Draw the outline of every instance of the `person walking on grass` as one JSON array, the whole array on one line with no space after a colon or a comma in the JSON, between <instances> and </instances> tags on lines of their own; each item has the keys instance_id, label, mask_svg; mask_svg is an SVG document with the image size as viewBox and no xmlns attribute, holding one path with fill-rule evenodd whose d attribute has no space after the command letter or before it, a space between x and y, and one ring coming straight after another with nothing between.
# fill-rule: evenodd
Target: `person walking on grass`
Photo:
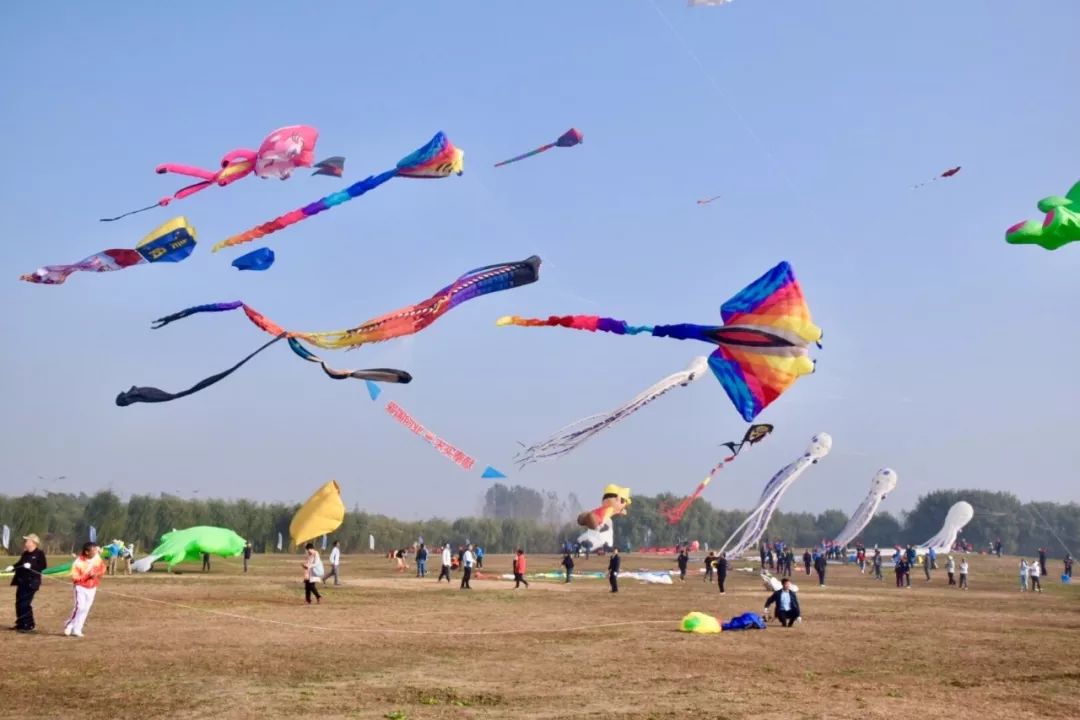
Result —
<instances>
[{"instance_id":1,"label":"person walking on grass","mask_svg":"<svg viewBox=\"0 0 1080 720\"><path fill-rule=\"evenodd\" d=\"M1029 567L1030 589L1033 592L1037 592L1041 593L1041 585L1040 581L1041 571L1040 563L1034 562Z\"/></svg>"},{"instance_id":2,"label":"person walking on grass","mask_svg":"<svg viewBox=\"0 0 1080 720\"><path fill-rule=\"evenodd\" d=\"M704 582L709 583L713 582L714 570L716 559L715 552L711 550L705 560L705 569Z\"/></svg>"},{"instance_id":3,"label":"person walking on grass","mask_svg":"<svg viewBox=\"0 0 1080 720\"><path fill-rule=\"evenodd\" d=\"M948 586L955 586L956 582L955 573L956 567L954 559L951 555L949 555L946 564L946 570L948 578Z\"/></svg>"},{"instance_id":4,"label":"person walking on grass","mask_svg":"<svg viewBox=\"0 0 1080 720\"><path fill-rule=\"evenodd\" d=\"M872 560L872 565L874 572L874 579L878 581L883 581L882 568L882 557L879 549L875 548L874 554Z\"/></svg>"},{"instance_id":5,"label":"person walking on grass","mask_svg":"<svg viewBox=\"0 0 1080 720\"><path fill-rule=\"evenodd\" d=\"M416 576L420 578L426 577L426 564L428 557L428 551L425 544L421 543L416 553L416 561L417 571Z\"/></svg>"},{"instance_id":6,"label":"person walking on grass","mask_svg":"<svg viewBox=\"0 0 1080 720\"><path fill-rule=\"evenodd\" d=\"M1027 588L1030 569L1025 559L1021 558L1019 565L1019 576L1020 592L1026 592Z\"/></svg>"},{"instance_id":7,"label":"person walking on grass","mask_svg":"<svg viewBox=\"0 0 1080 720\"><path fill-rule=\"evenodd\" d=\"M808 577L811 573L811 567L813 559L809 549L806 549L802 557L803 562L805 570L805 573Z\"/></svg>"},{"instance_id":8,"label":"person walking on grass","mask_svg":"<svg viewBox=\"0 0 1080 720\"><path fill-rule=\"evenodd\" d=\"M677 559L677 562L680 574L680 581L685 582L689 558L688 552L685 546L680 549Z\"/></svg>"},{"instance_id":9,"label":"person walking on grass","mask_svg":"<svg viewBox=\"0 0 1080 720\"><path fill-rule=\"evenodd\" d=\"M339 541L335 540L333 543L329 558L330 570L324 579L328 578L332 575L334 579L334 585L339 587L340 583L339 573L340 557L341 555Z\"/></svg>"},{"instance_id":10,"label":"person walking on grass","mask_svg":"<svg viewBox=\"0 0 1080 720\"><path fill-rule=\"evenodd\" d=\"M1047 576L1048 572L1046 562L1046 552L1045 548L1039 548L1038 560L1040 572L1040 576Z\"/></svg>"},{"instance_id":11,"label":"person walking on grass","mask_svg":"<svg viewBox=\"0 0 1080 720\"><path fill-rule=\"evenodd\" d=\"M202 555L202 571L206 572L210 571L210 554L204 552Z\"/></svg>"},{"instance_id":12,"label":"person walking on grass","mask_svg":"<svg viewBox=\"0 0 1080 720\"><path fill-rule=\"evenodd\" d=\"M896 588L905 587L905 579L909 572L910 567L906 558L904 555L900 555L899 559L895 563Z\"/></svg>"},{"instance_id":13,"label":"person walking on grass","mask_svg":"<svg viewBox=\"0 0 1080 720\"><path fill-rule=\"evenodd\" d=\"M960 570L959 581L959 589L965 590L968 589L968 573L969 567L967 559L963 558L961 561L959 569Z\"/></svg>"},{"instance_id":14,"label":"person walking on grass","mask_svg":"<svg viewBox=\"0 0 1080 720\"><path fill-rule=\"evenodd\" d=\"M16 587L15 609L16 615L14 629L19 632L33 632L36 628L32 605L34 596L40 587L42 573L47 567L46 555L40 548L40 539L35 533L23 536L24 550L16 564L5 569L5 572L14 572L11 585Z\"/></svg>"},{"instance_id":15,"label":"person walking on grass","mask_svg":"<svg viewBox=\"0 0 1080 720\"><path fill-rule=\"evenodd\" d=\"M728 567L728 563L725 552L721 552L719 556L715 561L717 582L720 594L725 594L725 584Z\"/></svg>"},{"instance_id":16,"label":"person walking on grass","mask_svg":"<svg viewBox=\"0 0 1080 720\"><path fill-rule=\"evenodd\" d=\"M309 542L305 546L306 555L303 564L304 573L303 577L305 592L305 599L307 604L311 604L312 595L314 596L317 604L321 604L321 596L316 584L320 578L318 571L321 565L318 554L313 544Z\"/></svg>"},{"instance_id":17,"label":"person walking on grass","mask_svg":"<svg viewBox=\"0 0 1080 720\"><path fill-rule=\"evenodd\" d=\"M445 543L442 549L440 573L437 579L437 584L445 577L449 585L451 583L452 555L452 550L449 543Z\"/></svg>"},{"instance_id":18,"label":"person walking on grass","mask_svg":"<svg viewBox=\"0 0 1080 720\"><path fill-rule=\"evenodd\" d=\"M611 587L611 593L618 593L618 575L621 565L621 559L619 553L618 548L613 548L611 556L609 560L608 573L609 582Z\"/></svg>"},{"instance_id":19,"label":"person walking on grass","mask_svg":"<svg viewBox=\"0 0 1080 720\"><path fill-rule=\"evenodd\" d=\"M928 550L928 553L924 556L923 561L923 567L927 583L931 580L931 572L933 561Z\"/></svg>"},{"instance_id":20,"label":"person walking on grass","mask_svg":"<svg viewBox=\"0 0 1080 720\"><path fill-rule=\"evenodd\" d=\"M527 589L530 583L523 577L526 571L526 558L522 549L518 547L513 562L513 570L516 590L523 583Z\"/></svg>"},{"instance_id":21,"label":"person walking on grass","mask_svg":"<svg viewBox=\"0 0 1080 720\"><path fill-rule=\"evenodd\" d=\"M252 545L250 541L246 541L243 552L243 573L247 574L250 560L252 556Z\"/></svg>"},{"instance_id":22,"label":"person walking on grass","mask_svg":"<svg viewBox=\"0 0 1080 720\"><path fill-rule=\"evenodd\" d=\"M574 567L574 561L571 552L568 548L564 553L562 564L565 570L565 583L570 583L572 578L572 574Z\"/></svg>"},{"instance_id":23,"label":"person walking on grass","mask_svg":"<svg viewBox=\"0 0 1080 720\"><path fill-rule=\"evenodd\" d=\"M791 588L790 578L785 577L781 580L782 588L772 593L766 601L764 612L768 613L769 607L775 603L777 607L775 613L776 617L784 627L791 627L800 616L800 609L796 593Z\"/></svg>"},{"instance_id":24,"label":"person walking on grass","mask_svg":"<svg viewBox=\"0 0 1080 720\"><path fill-rule=\"evenodd\" d=\"M1071 579L1073 567L1073 560L1070 553L1066 553L1063 562L1064 569L1063 574L1065 578Z\"/></svg>"},{"instance_id":25,"label":"person walking on grass","mask_svg":"<svg viewBox=\"0 0 1080 720\"><path fill-rule=\"evenodd\" d=\"M475 557L471 545L464 549L461 560L463 571L463 575L459 589L471 589L470 581L475 563Z\"/></svg>"},{"instance_id":26,"label":"person walking on grass","mask_svg":"<svg viewBox=\"0 0 1080 720\"><path fill-rule=\"evenodd\" d=\"M96 595L96 592L102 576L106 574L106 563L101 559L99 549L95 543L88 542L83 545L81 553L72 563L71 574L74 591L74 607L71 615L65 624L63 632L65 636L83 637L83 629Z\"/></svg>"},{"instance_id":27,"label":"person walking on grass","mask_svg":"<svg viewBox=\"0 0 1080 720\"><path fill-rule=\"evenodd\" d=\"M827 567L827 561L824 553L820 553L815 560L814 564L819 580L819 587L825 587L825 579Z\"/></svg>"}]
</instances>

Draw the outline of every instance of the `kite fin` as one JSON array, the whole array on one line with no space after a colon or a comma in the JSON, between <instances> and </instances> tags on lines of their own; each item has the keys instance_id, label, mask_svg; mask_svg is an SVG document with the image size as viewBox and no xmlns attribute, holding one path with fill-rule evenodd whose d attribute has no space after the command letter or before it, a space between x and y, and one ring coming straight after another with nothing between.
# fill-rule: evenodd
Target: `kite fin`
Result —
<instances>
[{"instance_id":1,"label":"kite fin","mask_svg":"<svg viewBox=\"0 0 1080 720\"><path fill-rule=\"evenodd\" d=\"M369 380L365 381L368 393L372 401L376 401L381 393L382 391L377 384Z\"/></svg>"},{"instance_id":2,"label":"kite fin","mask_svg":"<svg viewBox=\"0 0 1080 720\"><path fill-rule=\"evenodd\" d=\"M317 163L312 167L316 168L312 175L322 175L334 177L342 177L344 169L345 157L341 156L333 156Z\"/></svg>"},{"instance_id":3,"label":"kite fin","mask_svg":"<svg viewBox=\"0 0 1080 720\"><path fill-rule=\"evenodd\" d=\"M493 479L506 478L507 476L503 473L496 469L491 466L487 466L483 473L481 477L484 479Z\"/></svg>"}]
</instances>

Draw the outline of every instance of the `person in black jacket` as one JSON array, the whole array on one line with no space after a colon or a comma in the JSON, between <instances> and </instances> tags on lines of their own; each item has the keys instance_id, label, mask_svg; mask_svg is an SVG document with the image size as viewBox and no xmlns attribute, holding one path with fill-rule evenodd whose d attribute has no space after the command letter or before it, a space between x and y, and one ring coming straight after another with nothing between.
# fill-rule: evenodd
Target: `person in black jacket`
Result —
<instances>
[{"instance_id":1,"label":"person in black jacket","mask_svg":"<svg viewBox=\"0 0 1080 720\"><path fill-rule=\"evenodd\" d=\"M608 571L609 575L609 582L611 586L611 593L618 593L618 574L620 570L621 560L619 553L618 548L613 548L609 563Z\"/></svg>"},{"instance_id":2,"label":"person in black jacket","mask_svg":"<svg viewBox=\"0 0 1080 720\"><path fill-rule=\"evenodd\" d=\"M719 556L715 561L715 570L720 594L725 594L725 583L728 567L728 563L725 552L721 552Z\"/></svg>"},{"instance_id":3,"label":"person in black jacket","mask_svg":"<svg viewBox=\"0 0 1080 720\"><path fill-rule=\"evenodd\" d=\"M782 588L772 593L765 603L765 611L767 612L769 607L775 603L776 607L775 615L783 627L791 627L801 614L796 591L791 591L789 578L785 577L781 580Z\"/></svg>"},{"instance_id":4,"label":"person in black jacket","mask_svg":"<svg viewBox=\"0 0 1080 720\"><path fill-rule=\"evenodd\" d=\"M680 580L685 582L689 558L687 550L684 546L679 552L677 559L677 562L680 573Z\"/></svg>"},{"instance_id":5,"label":"person in black jacket","mask_svg":"<svg viewBox=\"0 0 1080 720\"><path fill-rule=\"evenodd\" d=\"M243 572L246 573L248 572L248 566L252 556L252 545L250 541L245 543L243 554Z\"/></svg>"},{"instance_id":6,"label":"person in black jacket","mask_svg":"<svg viewBox=\"0 0 1080 720\"><path fill-rule=\"evenodd\" d=\"M566 550L563 557L562 564L565 569L565 583L571 582L573 569L574 569L574 562L570 550Z\"/></svg>"},{"instance_id":7,"label":"person in black jacket","mask_svg":"<svg viewBox=\"0 0 1080 720\"><path fill-rule=\"evenodd\" d=\"M41 584L41 573L48 567L45 553L39 548L40 538L32 533L24 537L24 551L15 565L7 568L6 572L15 571L11 585L16 587L16 622L12 629L22 632L33 632L36 628L32 605L33 599Z\"/></svg>"},{"instance_id":8,"label":"person in black jacket","mask_svg":"<svg viewBox=\"0 0 1080 720\"><path fill-rule=\"evenodd\" d=\"M825 578L827 566L827 561L825 555L822 553L817 555L816 559L814 561L814 566L819 578L819 583L821 587L825 587Z\"/></svg>"},{"instance_id":9,"label":"person in black jacket","mask_svg":"<svg viewBox=\"0 0 1080 720\"><path fill-rule=\"evenodd\" d=\"M804 553L802 557L805 568L805 574L809 576L811 572L811 566L813 558L808 548Z\"/></svg>"}]
</instances>

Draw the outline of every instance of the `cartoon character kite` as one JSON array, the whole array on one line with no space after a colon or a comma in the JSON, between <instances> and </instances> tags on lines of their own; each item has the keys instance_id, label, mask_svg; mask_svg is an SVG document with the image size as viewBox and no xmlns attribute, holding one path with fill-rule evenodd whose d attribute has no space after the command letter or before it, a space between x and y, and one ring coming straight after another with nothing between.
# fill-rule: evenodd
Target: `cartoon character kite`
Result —
<instances>
[{"instance_id":1,"label":"cartoon character kite","mask_svg":"<svg viewBox=\"0 0 1080 720\"><path fill-rule=\"evenodd\" d=\"M420 332L457 305L480 296L533 283L539 279L540 257L533 256L523 261L491 265L469 271L428 299L370 320L359 326L345 330L322 332L301 332L285 330L253 308L240 301L195 306L156 320L153 327L157 329L194 314L242 309L252 323L275 337L231 368L200 382L188 390L174 394L151 388L134 388L116 398L117 405L124 406L137 402L165 402L197 392L225 378L267 347L282 339L287 339L294 353L306 360L320 364L328 376L334 379L353 378L377 382L406 383L411 382L411 376L404 371L391 369L335 370L301 345L301 340L326 349L353 349L365 344L383 341Z\"/></svg>"},{"instance_id":2,"label":"cartoon character kite","mask_svg":"<svg viewBox=\"0 0 1080 720\"><path fill-rule=\"evenodd\" d=\"M212 171L185 165L170 163L158 165L155 171L159 174L172 173L200 179L195 183L185 187L152 205L114 217L100 219L106 222L115 221L127 216L168 205L174 200L183 199L212 186L226 187L252 173L262 178L288 179L295 168L312 166L314 149L318 138L318 132L313 126L297 125L278 129L264 139L258 150L238 149L229 152L221 159L221 169ZM342 168L344 159L339 163Z\"/></svg>"},{"instance_id":3,"label":"cartoon character kite","mask_svg":"<svg viewBox=\"0 0 1080 720\"><path fill-rule=\"evenodd\" d=\"M452 173L460 176L463 172L463 151L455 147L443 133L439 132L425 145L401 160L394 169L364 179L336 193L324 197L310 204L219 242L212 247L212 251L249 242L280 230L364 194L396 177L424 179L449 177Z\"/></svg>"},{"instance_id":4,"label":"cartoon character kite","mask_svg":"<svg viewBox=\"0 0 1080 720\"><path fill-rule=\"evenodd\" d=\"M56 285L63 284L70 275L76 271L105 272L120 270L137 265L161 262L175 263L186 259L196 246L196 231L182 215L164 223L146 236L132 249L108 249L90 256L75 264L45 266L32 273L21 275L20 280L37 284Z\"/></svg>"},{"instance_id":5,"label":"cartoon character kite","mask_svg":"<svg viewBox=\"0 0 1080 720\"><path fill-rule=\"evenodd\" d=\"M775 426L768 424L756 424L750 426L746 432L741 442L732 441L724 443L720 446L729 448L731 455L726 457L711 469L708 474L691 495L684 499L674 508L661 508L660 511L671 525L678 524L693 502L700 497L713 478L727 463L732 462L745 445L754 445L767 437L773 430Z\"/></svg>"},{"instance_id":6,"label":"cartoon character kite","mask_svg":"<svg viewBox=\"0 0 1080 720\"><path fill-rule=\"evenodd\" d=\"M578 524L591 530L596 530L604 525L615 515L626 515L631 502L631 489L613 484L609 484L604 488L601 505L593 510L581 513L577 520Z\"/></svg>"},{"instance_id":7,"label":"cartoon character kite","mask_svg":"<svg viewBox=\"0 0 1080 720\"><path fill-rule=\"evenodd\" d=\"M556 147L571 147L583 143L583 134L575 128L571 128L558 138L555 142L547 144L526 153L495 164L494 167L499 167L525 159Z\"/></svg>"},{"instance_id":8,"label":"cartoon character kite","mask_svg":"<svg viewBox=\"0 0 1080 720\"><path fill-rule=\"evenodd\" d=\"M809 343L819 343L823 332L813 323L800 286L789 263L781 262L721 306L722 326L687 324L647 326L632 326L622 320L595 316L552 316L546 319L526 319L516 316L504 316L496 322L500 325L565 327L580 330L609 332L620 335L648 334L681 340L691 339L712 343L719 347L708 357L708 365L745 421L750 422L800 377L814 371L814 364L808 355Z\"/></svg>"},{"instance_id":9,"label":"cartoon character kite","mask_svg":"<svg viewBox=\"0 0 1080 720\"><path fill-rule=\"evenodd\" d=\"M1006 230L1006 241L1011 244L1033 244L1038 245L1049 251L1057 249L1066 244L1080 240L1080 182L1077 182L1069 191L1065 197L1051 196L1038 201L1038 209L1046 214L1042 223L1035 220L1022 221Z\"/></svg>"}]
</instances>

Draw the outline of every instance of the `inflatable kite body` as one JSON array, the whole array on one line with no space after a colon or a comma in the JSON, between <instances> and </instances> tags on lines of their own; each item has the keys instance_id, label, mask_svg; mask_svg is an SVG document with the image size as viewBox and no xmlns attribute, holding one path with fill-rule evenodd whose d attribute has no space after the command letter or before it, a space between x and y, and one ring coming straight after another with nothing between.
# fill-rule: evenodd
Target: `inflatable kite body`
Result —
<instances>
[{"instance_id":1,"label":"inflatable kite body","mask_svg":"<svg viewBox=\"0 0 1080 720\"><path fill-rule=\"evenodd\" d=\"M20 279L30 283L53 285L63 284L71 274L78 271L95 272L107 272L120 270L137 265L162 262L176 263L186 259L196 246L196 232L182 216L168 221L151 232L131 249L108 249L90 256L75 264L45 266L32 273L22 275Z\"/></svg>"},{"instance_id":2,"label":"inflatable kite body","mask_svg":"<svg viewBox=\"0 0 1080 720\"><path fill-rule=\"evenodd\" d=\"M170 570L179 563L199 560L204 553L223 557L233 557L242 553L246 543L238 534L229 529L209 526L196 526L185 529L172 531L163 535L160 544L147 556L133 563L132 568L138 572L148 572L156 561L166 561Z\"/></svg>"},{"instance_id":3,"label":"inflatable kite body","mask_svg":"<svg viewBox=\"0 0 1080 720\"><path fill-rule=\"evenodd\" d=\"M262 178L288 179L296 167L312 167L314 150L318 137L318 131L311 126L297 125L275 130L263 140L258 150L238 149L227 152L220 162L220 169L213 171L180 164L168 163L158 165L155 171L159 174L177 174L199 179L198 181L160 200L155 204L111 218L103 218L102 221L114 221L130 215L169 205L172 201L186 198L196 193L213 186L225 187L253 173Z\"/></svg>"},{"instance_id":4,"label":"inflatable kite body","mask_svg":"<svg viewBox=\"0 0 1080 720\"><path fill-rule=\"evenodd\" d=\"M231 265L239 270L263 271L270 268L273 264L276 256L271 248L261 248L236 258Z\"/></svg>"},{"instance_id":5,"label":"inflatable kite body","mask_svg":"<svg viewBox=\"0 0 1080 720\"><path fill-rule=\"evenodd\" d=\"M227 377L253 357L281 339L286 339L294 353L305 360L319 364L331 379L355 379L391 383L409 383L412 377L405 371L386 368L358 370L339 370L327 366L324 361L301 345L300 340L325 348L340 349L351 348L413 334L426 328L451 309L462 303L480 296L533 283L539 279L540 257L533 256L523 261L490 265L470 271L428 299L373 319L355 328L326 332L298 332L285 330L253 308L240 301L195 306L157 320L152 327L156 329L194 314L242 310L253 324L275 337L231 368L201 381L191 388L179 393L170 393L154 388L134 388L117 396L116 405L123 406L138 402L165 402L193 394Z\"/></svg>"},{"instance_id":6,"label":"inflatable kite body","mask_svg":"<svg viewBox=\"0 0 1080 720\"><path fill-rule=\"evenodd\" d=\"M823 332L813 324L800 286L789 264L781 262L725 303L721 309L724 326L686 324L645 326L633 326L621 320L595 316L552 316L546 319L526 319L516 316L499 318L497 325L539 326L562 327L593 332L599 331L622 335L650 334L655 337L703 341L719 346L708 358L709 366L744 419L750 422L801 376L813 372L814 364L808 356L808 345L819 342Z\"/></svg>"},{"instance_id":7,"label":"inflatable kite body","mask_svg":"<svg viewBox=\"0 0 1080 720\"><path fill-rule=\"evenodd\" d=\"M678 524L693 502L700 497L713 478L727 463L732 462L744 446L758 443L770 434L775 426L768 424L756 424L750 426L740 442L730 441L721 445L730 449L731 455L727 456L711 469L705 478L690 495L673 508L661 508L661 512L671 525Z\"/></svg>"},{"instance_id":8,"label":"inflatable kite body","mask_svg":"<svg viewBox=\"0 0 1080 720\"><path fill-rule=\"evenodd\" d=\"M364 179L340 191L219 242L212 247L213 251L249 242L280 230L368 192L396 177L417 178L440 178L463 174L463 151L455 147L443 133L439 132L424 146L402 159L394 169Z\"/></svg>"},{"instance_id":9,"label":"inflatable kite body","mask_svg":"<svg viewBox=\"0 0 1080 720\"><path fill-rule=\"evenodd\" d=\"M715 634L721 632L721 624L715 617L696 611L690 613L683 617L680 623L680 630L684 632L704 634Z\"/></svg>"},{"instance_id":10,"label":"inflatable kite body","mask_svg":"<svg viewBox=\"0 0 1080 720\"><path fill-rule=\"evenodd\" d=\"M1080 182L1077 182L1069 191L1065 197L1055 196L1048 197L1039 201L1038 209L1046 214L1042 223L1035 220L1022 221L1006 230L1006 242L1013 244L1036 244L1047 250L1055 250L1066 244L1080 240Z\"/></svg>"},{"instance_id":11,"label":"inflatable kite body","mask_svg":"<svg viewBox=\"0 0 1080 720\"><path fill-rule=\"evenodd\" d=\"M293 546L298 546L311 539L331 533L340 527L344 519L345 509L340 493L340 487L336 481L331 480L319 488L294 515L289 526L289 533Z\"/></svg>"},{"instance_id":12,"label":"inflatable kite body","mask_svg":"<svg viewBox=\"0 0 1080 720\"><path fill-rule=\"evenodd\" d=\"M733 617L730 621L722 624L723 631L743 630L754 629L767 629L767 624L761 616L755 613L744 613L741 615Z\"/></svg>"},{"instance_id":13,"label":"inflatable kite body","mask_svg":"<svg viewBox=\"0 0 1080 720\"><path fill-rule=\"evenodd\" d=\"M928 553L932 548L936 554L948 553L952 551L959 533L968 522L973 518L974 512L972 505L965 501L959 501L952 506L948 512L941 530L930 539L917 547L917 551L921 554Z\"/></svg>"},{"instance_id":14,"label":"inflatable kite body","mask_svg":"<svg viewBox=\"0 0 1080 720\"><path fill-rule=\"evenodd\" d=\"M557 139L555 142L547 144L528 152L495 164L494 167L499 167L525 159L556 147L572 147L583 142L583 134L575 128L571 128Z\"/></svg>"},{"instance_id":15,"label":"inflatable kite body","mask_svg":"<svg viewBox=\"0 0 1080 720\"><path fill-rule=\"evenodd\" d=\"M727 540L720 551L726 551L728 559L733 560L739 557L761 539L783 495L806 470L829 454L832 445L831 436L826 433L819 433L812 437L810 445L801 457L781 469L765 486L758 505ZM743 534L734 546L728 547L734 538L742 530Z\"/></svg>"},{"instance_id":16,"label":"inflatable kite body","mask_svg":"<svg viewBox=\"0 0 1080 720\"><path fill-rule=\"evenodd\" d=\"M629 488L609 484L604 489L601 505L594 510L581 513L578 518L578 524L591 530L597 530L609 522L614 515L626 515L631 502L631 492Z\"/></svg>"},{"instance_id":17,"label":"inflatable kite body","mask_svg":"<svg viewBox=\"0 0 1080 720\"><path fill-rule=\"evenodd\" d=\"M587 529L577 538L577 542L584 547L587 547L594 551L605 548L614 548L615 544L613 530L613 523L609 521L595 529Z\"/></svg>"},{"instance_id":18,"label":"inflatable kite body","mask_svg":"<svg viewBox=\"0 0 1080 720\"><path fill-rule=\"evenodd\" d=\"M870 491L868 495L853 514L847 523L834 540L835 544L841 547L846 547L851 541L855 540L872 519L879 505L896 486L898 479L897 472L888 468L883 468L877 472L872 480Z\"/></svg>"}]
</instances>

